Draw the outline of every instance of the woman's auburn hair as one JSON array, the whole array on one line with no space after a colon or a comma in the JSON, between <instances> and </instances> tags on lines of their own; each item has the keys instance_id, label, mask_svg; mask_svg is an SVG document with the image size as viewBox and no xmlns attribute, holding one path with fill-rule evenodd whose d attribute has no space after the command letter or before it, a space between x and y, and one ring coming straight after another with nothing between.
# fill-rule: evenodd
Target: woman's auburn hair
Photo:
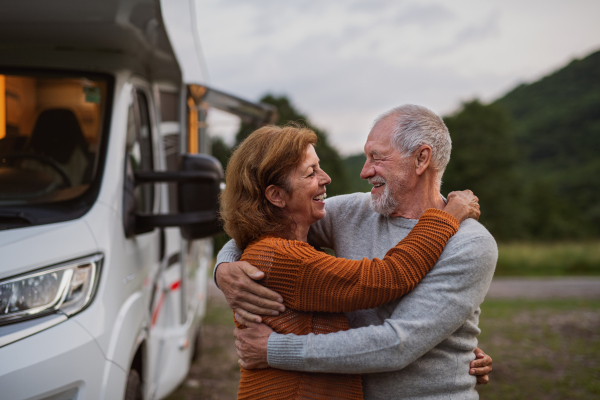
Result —
<instances>
[{"instance_id":1,"label":"woman's auburn hair","mask_svg":"<svg viewBox=\"0 0 600 400\"><path fill-rule=\"evenodd\" d=\"M281 127L270 125L259 128L249 135L233 152L226 169L226 186L220 196L220 216L227 234L235 240L238 247L244 249L248 244L264 235L275 234L286 236L291 231L293 223L281 208L274 206L265 196L266 187L273 185L281 187L291 195L288 178L291 172L298 166L305 156L308 145L317 145L317 136L314 131L304 127L293 125Z\"/></svg>"}]
</instances>

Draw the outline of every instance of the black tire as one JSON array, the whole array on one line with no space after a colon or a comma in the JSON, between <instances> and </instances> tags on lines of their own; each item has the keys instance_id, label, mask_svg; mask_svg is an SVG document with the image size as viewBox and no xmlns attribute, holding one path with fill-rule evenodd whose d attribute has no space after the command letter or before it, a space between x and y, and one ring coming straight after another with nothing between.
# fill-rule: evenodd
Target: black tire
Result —
<instances>
[{"instance_id":1,"label":"black tire","mask_svg":"<svg viewBox=\"0 0 600 400\"><path fill-rule=\"evenodd\" d=\"M192 363L196 362L199 358L201 354L201 346L202 342L201 329L200 326L197 331L196 335L192 344L193 345L192 352L192 357L191 361Z\"/></svg>"},{"instance_id":2,"label":"black tire","mask_svg":"<svg viewBox=\"0 0 600 400\"><path fill-rule=\"evenodd\" d=\"M128 378L127 383L124 400L143 400L142 388L142 384L141 379L139 373L135 370L130 370Z\"/></svg>"}]
</instances>

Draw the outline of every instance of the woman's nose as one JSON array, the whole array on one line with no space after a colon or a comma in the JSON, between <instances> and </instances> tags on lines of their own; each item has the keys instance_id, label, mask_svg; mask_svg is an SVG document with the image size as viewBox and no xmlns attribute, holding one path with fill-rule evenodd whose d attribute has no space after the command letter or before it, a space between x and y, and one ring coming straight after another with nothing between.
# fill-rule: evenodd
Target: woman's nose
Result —
<instances>
[{"instance_id":1,"label":"woman's nose","mask_svg":"<svg viewBox=\"0 0 600 400\"><path fill-rule=\"evenodd\" d=\"M323 171L322 172L321 180L320 184L323 185L327 185L331 183L331 179L328 175L328 174Z\"/></svg>"}]
</instances>

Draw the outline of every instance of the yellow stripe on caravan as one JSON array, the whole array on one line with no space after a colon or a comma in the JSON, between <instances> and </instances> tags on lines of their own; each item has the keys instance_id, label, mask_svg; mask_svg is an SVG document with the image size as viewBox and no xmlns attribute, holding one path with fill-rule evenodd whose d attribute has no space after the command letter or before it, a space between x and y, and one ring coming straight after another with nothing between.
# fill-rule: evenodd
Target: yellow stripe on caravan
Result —
<instances>
[{"instance_id":1,"label":"yellow stripe on caravan","mask_svg":"<svg viewBox=\"0 0 600 400\"><path fill-rule=\"evenodd\" d=\"M188 152L191 154L197 154L199 151L198 128L199 128L198 121L198 111L195 103L192 97L188 97L188 102L187 100L188 108Z\"/></svg>"},{"instance_id":2,"label":"yellow stripe on caravan","mask_svg":"<svg viewBox=\"0 0 600 400\"><path fill-rule=\"evenodd\" d=\"M0 140L6 136L6 78L4 75L0 75Z\"/></svg>"}]
</instances>

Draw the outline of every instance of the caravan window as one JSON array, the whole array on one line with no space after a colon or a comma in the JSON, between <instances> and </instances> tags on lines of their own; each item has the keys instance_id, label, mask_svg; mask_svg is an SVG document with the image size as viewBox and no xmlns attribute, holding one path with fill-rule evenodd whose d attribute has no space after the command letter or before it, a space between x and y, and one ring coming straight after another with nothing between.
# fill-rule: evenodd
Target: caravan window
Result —
<instances>
[{"instance_id":1,"label":"caravan window","mask_svg":"<svg viewBox=\"0 0 600 400\"><path fill-rule=\"evenodd\" d=\"M58 76L50 74L20 74L0 72L0 206L10 206L57 203L77 198L88 190L98 174L99 154L107 96L107 81L78 76Z\"/></svg>"},{"instance_id":2,"label":"caravan window","mask_svg":"<svg viewBox=\"0 0 600 400\"><path fill-rule=\"evenodd\" d=\"M133 92L128 113L126 154L125 167L126 187L134 187L135 211L142 213L152 213L154 205L154 185L150 184L146 184L134 186L134 173L140 171L152 171L154 168L153 163L152 136L148 102L146 95L141 91L137 90Z\"/></svg>"}]
</instances>

